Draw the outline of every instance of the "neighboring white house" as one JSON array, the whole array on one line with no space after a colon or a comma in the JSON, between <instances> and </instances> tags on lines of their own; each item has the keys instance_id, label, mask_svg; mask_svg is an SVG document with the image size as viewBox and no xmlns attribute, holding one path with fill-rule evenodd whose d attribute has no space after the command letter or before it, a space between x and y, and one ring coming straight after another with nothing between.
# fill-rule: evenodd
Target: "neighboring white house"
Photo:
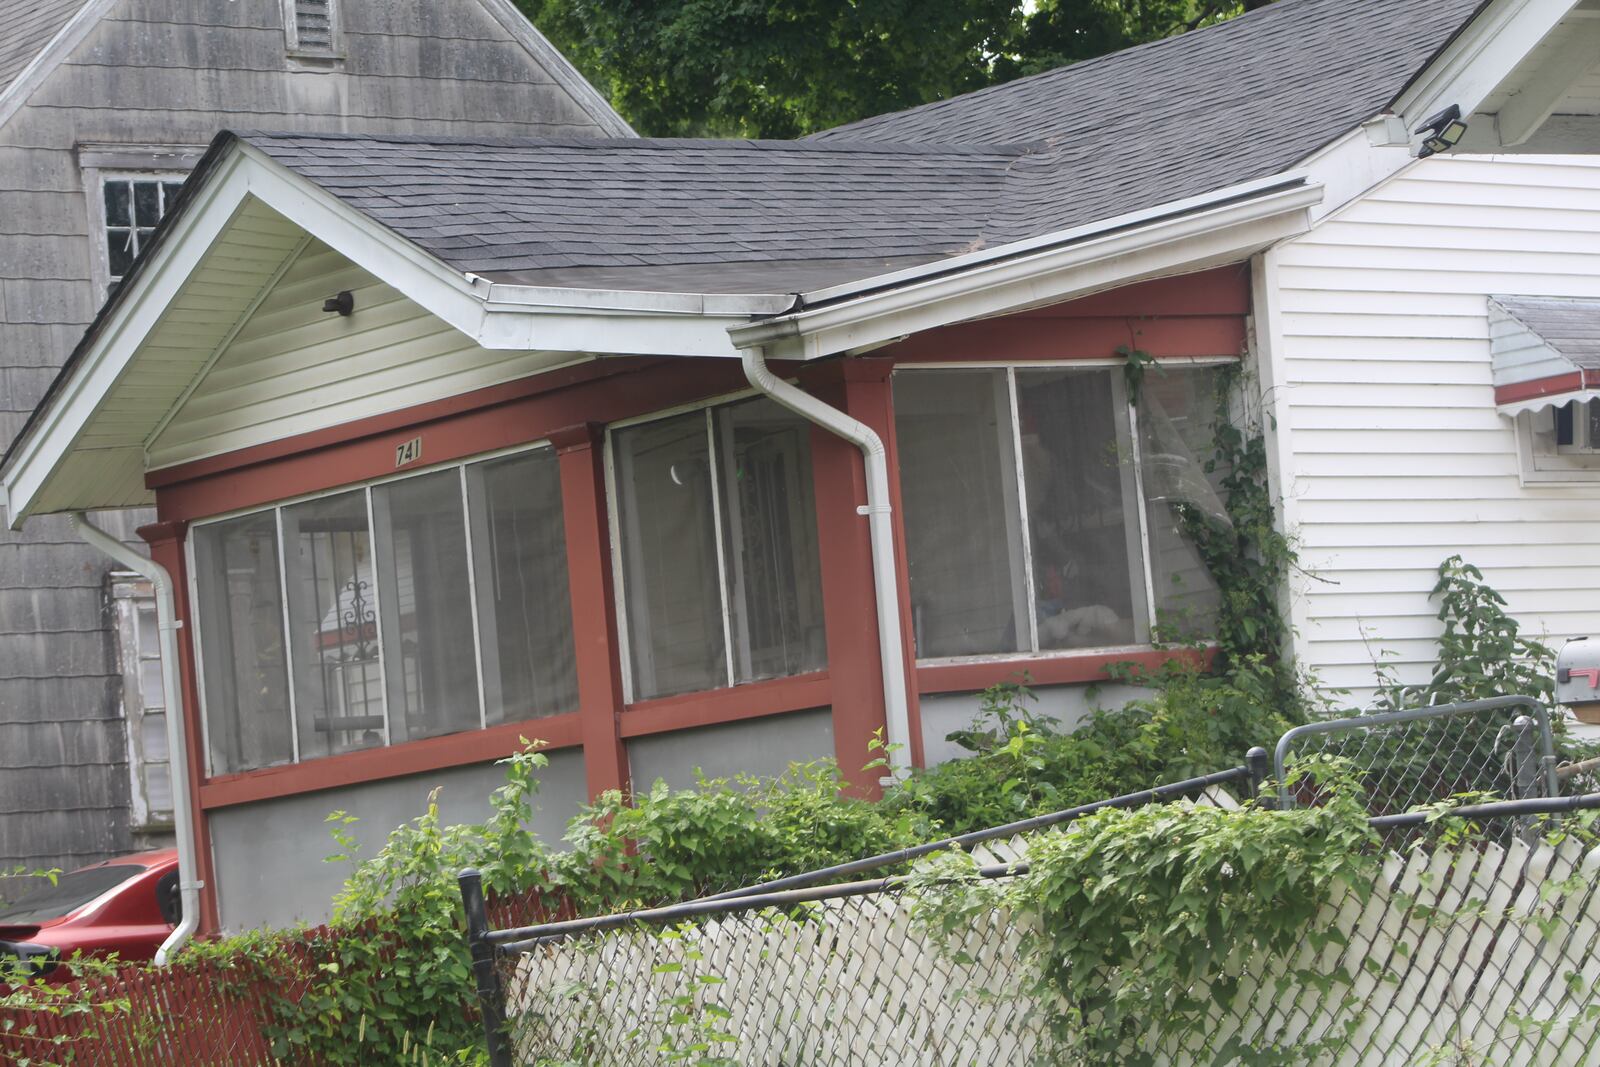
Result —
<instances>
[{"instance_id":1,"label":"neighboring white house","mask_svg":"<svg viewBox=\"0 0 1600 1067\"><path fill-rule=\"evenodd\" d=\"M1443 155L1417 161L1258 260L1258 363L1275 418L1277 477L1287 527L1298 539L1303 567L1292 579L1295 644L1302 659L1329 687L1348 688L1357 703L1371 693L1375 662L1388 663L1402 682L1422 682L1437 650L1437 604L1428 599L1441 559L1456 552L1478 566L1530 632L1554 642L1600 632L1600 440L1593 358L1600 345L1600 120L1571 121L1560 141L1535 141L1571 154ZM1600 67L1593 66L1555 106L1573 115L1600 113ZM1570 39L1600 65L1600 9L1576 18ZM1471 121L1493 127L1492 114Z\"/></svg>"}]
</instances>

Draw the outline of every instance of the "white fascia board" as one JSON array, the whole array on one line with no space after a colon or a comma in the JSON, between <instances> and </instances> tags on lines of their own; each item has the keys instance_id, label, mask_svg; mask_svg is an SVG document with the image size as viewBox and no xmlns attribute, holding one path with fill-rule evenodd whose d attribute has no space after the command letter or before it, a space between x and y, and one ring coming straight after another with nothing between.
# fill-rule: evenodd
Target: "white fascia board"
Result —
<instances>
[{"instance_id":1,"label":"white fascia board","mask_svg":"<svg viewBox=\"0 0 1600 1067\"><path fill-rule=\"evenodd\" d=\"M377 222L310 181L285 168L248 143L236 142L235 152L247 162L248 192L360 267L377 276L436 317L475 339L483 330L488 282L472 279L442 263L405 238Z\"/></svg>"},{"instance_id":2,"label":"white fascia board","mask_svg":"<svg viewBox=\"0 0 1600 1067\"><path fill-rule=\"evenodd\" d=\"M521 307L514 313L489 314L477 340L484 348L604 355L632 355L737 358L739 353L730 340L728 329L750 321L750 314L716 316L682 313L570 308Z\"/></svg>"},{"instance_id":3,"label":"white fascia board","mask_svg":"<svg viewBox=\"0 0 1600 1067\"><path fill-rule=\"evenodd\" d=\"M249 194L249 177L244 160L235 154L221 163L199 192L197 200L174 221L174 230L165 236L152 261L139 272L115 313L72 369L69 376L18 445L16 454L0 479L9 502L8 519L13 529L20 526L42 486L84 431L101 402L130 363L144 339L156 325Z\"/></svg>"},{"instance_id":4,"label":"white fascia board","mask_svg":"<svg viewBox=\"0 0 1600 1067\"><path fill-rule=\"evenodd\" d=\"M1578 0L1494 0L1437 56L1425 71L1395 99L1388 111L1401 117L1408 134L1424 121L1453 104L1459 106L1463 117L1470 117L1505 78L1573 8Z\"/></svg>"},{"instance_id":5,"label":"white fascia board","mask_svg":"<svg viewBox=\"0 0 1600 1067\"><path fill-rule=\"evenodd\" d=\"M812 359L871 346L926 329L1052 303L1150 277L1235 261L1310 228L1309 211L1324 196L1319 185L1300 184L1257 196L1098 235L1079 236L1066 244L982 264L965 270L730 329L735 347L767 346L772 357ZM1097 229L1113 228L1115 220Z\"/></svg>"},{"instance_id":6,"label":"white fascia board","mask_svg":"<svg viewBox=\"0 0 1600 1067\"><path fill-rule=\"evenodd\" d=\"M1367 193L1418 162L1405 142L1393 145L1373 143L1366 126L1354 130L1308 157L1300 166L1310 181L1324 189L1323 201L1309 209L1313 225L1350 205Z\"/></svg>"}]
</instances>

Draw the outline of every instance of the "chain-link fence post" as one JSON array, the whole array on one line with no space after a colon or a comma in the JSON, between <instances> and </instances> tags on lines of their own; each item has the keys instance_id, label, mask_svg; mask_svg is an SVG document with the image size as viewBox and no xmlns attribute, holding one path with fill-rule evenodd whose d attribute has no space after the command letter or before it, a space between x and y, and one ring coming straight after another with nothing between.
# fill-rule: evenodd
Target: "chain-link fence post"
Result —
<instances>
[{"instance_id":1,"label":"chain-link fence post","mask_svg":"<svg viewBox=\"0 0 1600 1067\"><path fill-rule=\"evenodd\" d=\"M1247 752L1245 760L1248 775L1250 798L1260 806L1268 808L1276 807L1276 797L1265 792L1265 787L1270 771L1270 755L1264 747L1254 746Z\"/></svg>"},{"instance_id":2,"label":"chain-link fence post","mask_svg":"<svg viewBox=\"0 0 1600 1067\"><path fill-rule=\"evenodd\" d=\"M496 964L496 949L488 937L490 931L480 872L469 868L460 873L458 881L466 915L467 939L480 1007L490 1067L513 1067L512 1051L506 1031L505 1008L505 995Z\"/></svg>"}]
</instances>

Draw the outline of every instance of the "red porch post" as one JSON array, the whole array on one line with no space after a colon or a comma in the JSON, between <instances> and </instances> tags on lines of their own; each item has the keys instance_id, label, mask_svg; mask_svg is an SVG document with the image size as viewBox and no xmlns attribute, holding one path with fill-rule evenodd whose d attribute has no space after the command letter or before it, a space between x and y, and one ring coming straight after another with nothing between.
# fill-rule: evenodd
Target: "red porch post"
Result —
<instances>
[{"instance_id":1,"label":"red porch post","mask_svg":"<svg viewBox=\"0 0 1600 1067\"><path fill-rule=\"evenodd\" d=\"M548 435L557 451L560 472L579 701L579 723L590 798L610 789L626 790L630 784L629 764L618 721L624 708L610 550L603 455L603 426L586 423L560 429Z\"/></svg>"},{"instance_id":2,"label":"red porch post","mask_svg":"<svg viewBox=\"0 0 1600 1067\"><path fill-rule=\"evenodd\" d=\"M175 798L175 803L188 803L195 835L198 877L204 884L201 890L202 911L198 933L206 935L220 928L208 822L200 801L200 787L206 778L206 765L193 641L193 610L189 598L189 580L185 547L188 525L186 521L163 521L140 527L137 532L149 547L151 558L166 569L172 580L176 614L180 627L177 635L179 683L182 696L186 752L171 754L171 758L182 758L188 761L190 789L188 798Z\"/></svg>"},{"instance_id":3,"label":"red porch post","mask_svg":"<svg viewBox=\"0 0 1600 1067\"><path fill-rule=\"evenodd\" d=\"M864 462L857 447L817 426L811 437L829 666L833 697L833 721L836 757L855 794L877 797L881 772L862 770L871 757L867 742L886 724L868 521L855 510L866 502ZM903 623L910 726L909 755L913 765L922 766L923 757L910 625L909 589L906 579L893 429L893 409L888 378L893 361L866 357L838 361L818 368L802 378L810 392L868 425L882 437L888 452L897 547L897 573Z\"/></svg>"}]
</instances>

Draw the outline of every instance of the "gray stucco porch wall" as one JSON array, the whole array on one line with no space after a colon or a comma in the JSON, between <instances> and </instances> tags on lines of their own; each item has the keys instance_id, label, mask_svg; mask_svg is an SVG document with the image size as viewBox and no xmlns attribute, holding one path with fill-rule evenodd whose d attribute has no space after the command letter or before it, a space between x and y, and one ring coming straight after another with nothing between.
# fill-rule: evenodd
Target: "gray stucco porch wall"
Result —
<instances>
[{"instance_id":1,"label":"gray stucco porch wall","mask_svg":"<svg viewBox=\"0 0 1600 1067\"><path fill-rule=\"evenodd\" d=\"M365 857L377 854L391 830L423 813L430 790L440 788L439 803L443 825L482 822L490 812L489 796L504 780L503 768L487 763L309 793L216 810L209 817L221 926L227 931L321 923L331 916L331 901L352 868L350 863L329 863L323 858L336 852L325 817L337 809L359 818L351 828ZM544 770L532 829L553 846L559 842L567 823L587 797L582 751L569 748L549 753L549 766Z\"/></svg>"}]
</instances>

